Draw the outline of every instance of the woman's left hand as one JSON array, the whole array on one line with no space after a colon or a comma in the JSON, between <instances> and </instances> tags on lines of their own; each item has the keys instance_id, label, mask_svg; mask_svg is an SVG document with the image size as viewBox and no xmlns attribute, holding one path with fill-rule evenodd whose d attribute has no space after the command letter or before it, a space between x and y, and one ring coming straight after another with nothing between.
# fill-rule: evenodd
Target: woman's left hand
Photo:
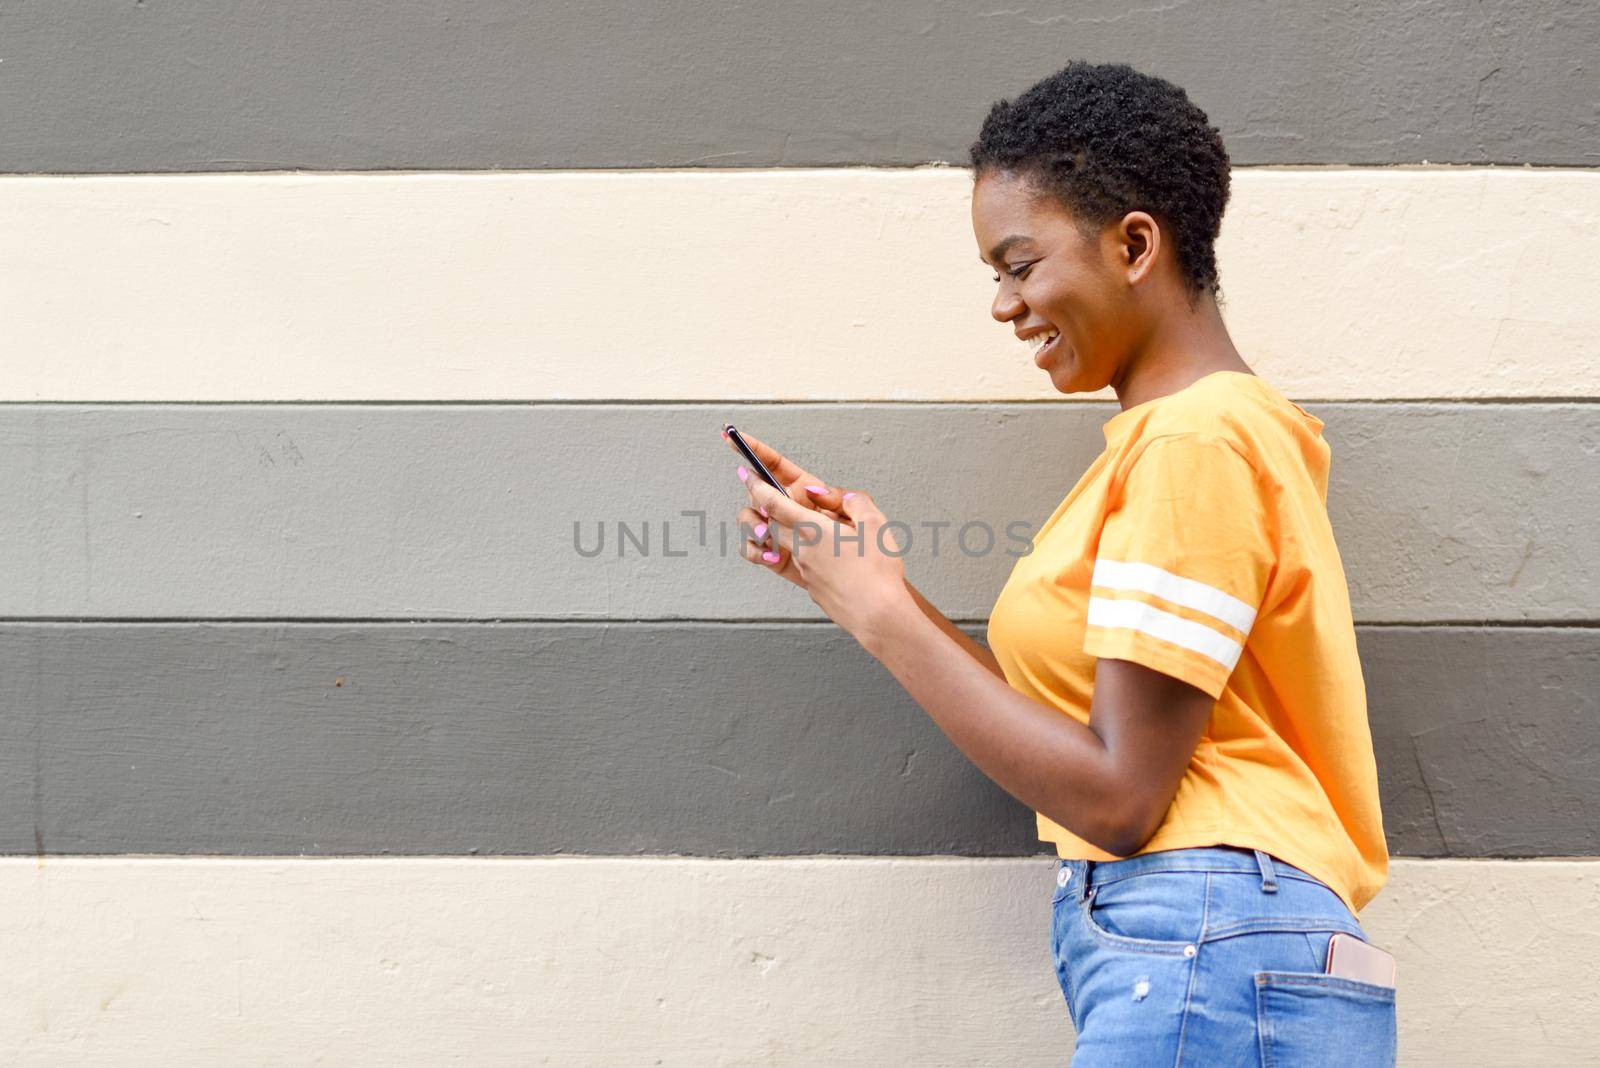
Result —
<instances>
[{"instance_id":1,"label":"woman's left hand","mask_svg":"<svg viewBox=\"0 0 1600 1068\"><path fill-rule=\"evenodd\" d=\"M802 489L817 507L845 516L843 523L783 495L754 474L745 480L752 508L764 509L769 521L764 543L784 557L775 567L784 567L791 560L812 600L834 621L861 641L865 634L881 629L896 611L915 604L906 585L901 548L884 515L867 493L824 486ZM763 547L746 543L745 550L758 558Z\"/></svg>"}]
</instances>

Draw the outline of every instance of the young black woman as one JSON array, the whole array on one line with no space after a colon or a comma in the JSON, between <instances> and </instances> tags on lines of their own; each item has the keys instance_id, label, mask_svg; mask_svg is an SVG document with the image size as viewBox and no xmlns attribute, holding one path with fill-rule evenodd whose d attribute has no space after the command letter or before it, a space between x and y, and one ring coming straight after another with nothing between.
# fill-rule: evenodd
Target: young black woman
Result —
<instances>
[{"instance_id":1,"label":"young black woman","mask_svg":"<svg viewBox=\"0 0 1600 1068\"><path fill-rule=\"evenodd\" d=\"M799 586L885 666L972 763L1036 813L1039 833L1059 854L1051 927L1057 976L1078 1036L1073 1064L1393 1064L1395 1057L1394 989L1324 974L1327 946L1336 932L1366 938L1355 916L1385 882L1388 858L1347 584L1325 507L1330 457L1320 421L1253 373L1232 341L1220 311L1214 249L1229 191L1229 161L1219 133L1180 88L1122 65L1074 63L991 110L973 147L972 221L980 258L996 272L992 317L1035 346L1034 361L1063 395L1113 389L1122 408L1103 425L1106 447L1035 535L991 611L987 647L965 635L907 582L897 543L869 493L835 487L755 438L749 441L794 501L739 468L748 490L746 559ZM827 532L816 545L795 540L805 522Z\"/></svg>"}]
</instances>

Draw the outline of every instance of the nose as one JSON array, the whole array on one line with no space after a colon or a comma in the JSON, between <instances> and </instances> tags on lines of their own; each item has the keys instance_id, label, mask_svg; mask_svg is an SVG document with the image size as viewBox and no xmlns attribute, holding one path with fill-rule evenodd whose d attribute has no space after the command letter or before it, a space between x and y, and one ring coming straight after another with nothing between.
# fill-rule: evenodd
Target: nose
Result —
<instances>
[{"instance_id":1,"label":"nose","mask_svg":"<svg viewBox=\"0 0 1600 1068\"><path fill-rule=\"evenodd\" d=\"M991 309L992 317L998 322L1003 323L1011 321L1019 316L1024 310L1024 304L1014 290L1002 285L997 290Z\"/></svg>"}]
</instances>

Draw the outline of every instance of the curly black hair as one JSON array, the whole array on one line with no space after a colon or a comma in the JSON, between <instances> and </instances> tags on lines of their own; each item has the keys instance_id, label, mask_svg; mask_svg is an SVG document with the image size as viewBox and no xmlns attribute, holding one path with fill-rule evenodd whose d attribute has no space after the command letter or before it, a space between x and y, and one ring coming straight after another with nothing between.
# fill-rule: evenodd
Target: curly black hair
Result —
<instances>
[{"instance_id":1,"label":"curly black hair","mask_svg":"<svg viewBox=\"0 0 1600 1068\"><path fill-rule=\"evenodd\" d=\"M1175 235L1177 261L1193 298L1204 292L1217 296L1219 284L1214 247L1230 192L1229 160L1219 132L1179 86L1121 64L1094 64L1076 60L1011 100L1003 98L992 106L969 153L975 180L987 172L1009 173L1030 179L1041 192L1057 196L1090 232L1134 210L1148 211Z\"/></svg>"}]
</instances>

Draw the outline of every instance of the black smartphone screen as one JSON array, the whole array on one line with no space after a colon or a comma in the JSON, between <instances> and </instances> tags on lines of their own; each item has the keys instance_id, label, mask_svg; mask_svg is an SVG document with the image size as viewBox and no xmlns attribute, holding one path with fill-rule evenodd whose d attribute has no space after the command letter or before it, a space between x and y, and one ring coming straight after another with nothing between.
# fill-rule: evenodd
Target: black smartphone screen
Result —
<instances>
[{"instance_id":1,"label":"black smartphone screen","mask_svg":"<svg viewBox=\"0 0 1600 1068\"><path fill-rule=\"evenodd\" d=\"M790 496L784 488L758 458L732 423L725 425L724 430L735 446L747 461L753 471L766 482L775 488L786 497Z\"/></svg>"}]
</instances>

